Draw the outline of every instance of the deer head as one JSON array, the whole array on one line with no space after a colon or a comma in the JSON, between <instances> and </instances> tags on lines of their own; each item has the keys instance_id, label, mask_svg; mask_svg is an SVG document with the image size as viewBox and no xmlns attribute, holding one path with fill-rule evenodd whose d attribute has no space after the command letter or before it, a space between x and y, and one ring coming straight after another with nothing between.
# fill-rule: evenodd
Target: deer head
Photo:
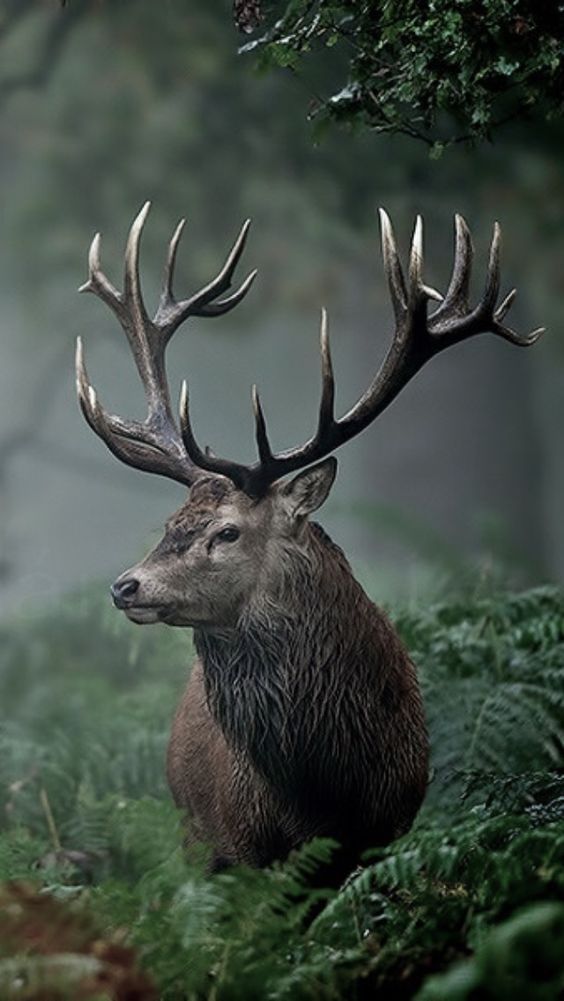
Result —
<instances>
[{"instance_id":1,"label":"deer head","mask_svg":"<svg viewBox=\"0 0 564 1001\"><path fill-rule=\"evenodd\" d=\"M276 454L271 450L264 414L256 387L252 391L258 461L247 466L214 455L197 444L191 427L187 383L182 383L178 424L173 415L165 368L165 349L175 330L190 316L215 317L230 311L245 297L257 273L253 270L235 292L226 297L250 227L246 221L218 276L188 299L176 301L171 286L183 221L179 224L170 243L159 305L151 321L144 306L139 279L139 243L149 209L148 202L134 221L126 244L124 290L120 294L100 269L100 234L93 239L89 256L89 278L79 291L92 291L115 312L129 343L147 397L148 413L144 422L123 419L105 412L87 376L80 337L77 344L76 367L78 399L87 422L120 460L137 468L171 478L191 488L187 502L168 520L163 538L141 563L122 574L112 586L113 601L134 622L222 628L235 624L261 588L275 593L285 561L304 544L308 516L325 501L336 474L336 461L329 453L364 430L391 402L428 359L450 346L487 330L520 346L532 345L543 333L543 327L521 336L503 322L516 294L514 289L498 304L500 280L500 227L495 223L483 296L472 309L468 301L473 247L468 227L460 215L455 216L455 256L451 279L444 297L423 281L423 230L421 217L417 217L405 279L388 215L380 209L383 260L395 315L395 330L387 354L365 393L342 418L334 417L334 380L325 310L321 322L321 362L322 388L316 432L304 445ZM429 313L429 300L439 305ZM299 474L289 481L283 478L292 473Z\"/></svg>"}]
</instances>

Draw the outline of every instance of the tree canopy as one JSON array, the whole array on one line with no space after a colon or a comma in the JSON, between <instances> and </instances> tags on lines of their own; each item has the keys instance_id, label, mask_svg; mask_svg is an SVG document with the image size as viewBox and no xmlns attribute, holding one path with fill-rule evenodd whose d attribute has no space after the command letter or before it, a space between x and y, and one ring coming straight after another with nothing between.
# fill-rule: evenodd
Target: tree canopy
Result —
<instances>
[{"instance_id":1,"label":"tree canopy","mask_svg":"<svg viewBox=\"0 0 564 1001\"><path fill-rule=\"evenodd\" d=\"M255 53L263 70L279 66L306 75L315 58L330 48L336 50L335 68L340 79L338 87L314 99L310 113L321 124L343 121L361 129L407 134L428 144L437 155L447 144L488 140L505 122L530 118L544 122L562 117L564 73L564 4L553 2L539 4L531 0L431 0L424 4L414 0L292 0L274 5L264 34L242 47L242 52Z\"/></svg>"},{"instance_id":2,"label":"tree canopy","mask_svg":"<svg viewBox=\"0 0 564 1001\"><path fill-rule=\"evenodd\" d=\"M260 32L239 48L242 56L252 55L260 72L281 68L294 74L309 89L309 113L318 134L334 123L351 125L358 131L406 135L427 144L436 156L447 146L460 143L474 144L488 140L506 123L527 120L544 125L561 119L564 107L564 4L549 0L541 5L532 0L430 0L426 4L413 0L274 0L269 4L254 0L233 0L232 22L242 34ZM51 0L61 16L53 18L32 71L1 79L0 100L18 89L44 83L74 24L99 4ZM35 0L5 0L0 41L25 17L36 12ZM139 0L123 0L119 6L130 13ZM105 0L106 10L119 5Z\"/></svg>"}]
</instances>

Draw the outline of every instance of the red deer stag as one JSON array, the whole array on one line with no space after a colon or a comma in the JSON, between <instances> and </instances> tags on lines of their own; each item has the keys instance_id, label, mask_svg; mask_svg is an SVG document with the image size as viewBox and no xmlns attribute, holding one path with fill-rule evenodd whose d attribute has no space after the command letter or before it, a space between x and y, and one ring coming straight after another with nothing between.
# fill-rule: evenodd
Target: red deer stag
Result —
<instances>
[{"instance_id":1,"label":"red deer stag","mask_svg":"<svg viewBox=\"0 0 564 1001\"><path fill-rule=\"evenodd\" d=\"M116 456L129 465L176 480L191 489L187 501L168 521L162 541L138 564L121 575L111 588L114 602L133 622L193 627L197 658L174 721L168 756L168 777L176 803L191 816L191 835L212 844L215 868L234 863L264 866L316 835L334 837L343 847L346 869L367 847L385 843L408 830L423 800L428 776L428 743L421 697L413 663L385 614L370 601L352 574L344 554L309 516L327 499L338 465L330 453L367 427L426 362L443 349L488 330L518 345L532 345L542 330L521 337L503 322L515 295L512 291L498 306L500 231L495 225L484 295L473 309L468 304L472 243L466 223L457 215L453 274L445 298L423 283L422 222L417 218L405 280L388 216L381 211L383 258L395 316L395 331L389 351L366 392L342 418L334 418L334 383L325 313L321 325L322 390L317 431L304 445L274 455L256 387L252 395L259 460L248 467L201 450L191 428L186 383L182 385L179 425L174 420L165 370L165 349L175 331L189 316L212 317L227 313L245 297L256 274L253 270L235 292L226 296L248 235L246 222L218 276L190 298L177 301L171 288L182 222L170 242L161 298L153 320L148 316L141 294L138 263L140 239L149 208L147 203L132 225L126 247L124 289L120 294L101 270L97 234L89 254L89 278L81 290L94 292L114 312L125 332L147 397L148 415L144 422L123 419L105 412L88 380L79 338L77 350L77 392L85 419ZM429 299L439 300L434 312L428 313ZM302 469L291 481L281 478Z\"/></svg>"}]
</instances>

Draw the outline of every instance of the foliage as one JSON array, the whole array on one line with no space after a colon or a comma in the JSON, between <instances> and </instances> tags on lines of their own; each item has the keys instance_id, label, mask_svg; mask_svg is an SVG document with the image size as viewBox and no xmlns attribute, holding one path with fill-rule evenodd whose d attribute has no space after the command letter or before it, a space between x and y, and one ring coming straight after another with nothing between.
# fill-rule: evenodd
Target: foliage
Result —
<instances>
[{"instance_id":1,"label":"foliage","mask_svg":"<svg viewBox=\"0 0 564 1001\"><path fill-rule=\"evenodd\" d=\"M261 68L284 67L298 72L310 52L334 50L341 56L334 69L344 75L341 89L320 101L315 113L322 121L345 122L382 133L403 133L428 143L437 154L447 143L488 139L502 123L515 118L555 119L562 116L564 6L553 1L542 5L530 0L432 0L424 5L415 0L295 0L274 5L273 26L261 37L243 48L258 54Z\"/></svg>"},{"instance_id":2,"label":"foliage","mask_svg":"<svg viewBox=\"0 0 564 1001\"><path fill-rule=\"evenodd\" d=\"M564 670L562 647L564 640L564 607L555 592L548 588L540 588L520 594L508 596L502 601L495 597L484 597L469 603L468 598L441 604L414 617L399 614L398 623L422 672L430 727L434 738L434 762L437 784L429 793L445 802L445 790L452 797L462 789L461 783L476 784L473 776L530 774L533 767L551 769L560 767L563 752Z\"/></svg>"},{"instance_id":3,"label":"foliage","mask_svg":"<svg viewBox=\"0 0 564 1001\"><path fill-rule=\"evenodd\" d=\"M266 871L230 870L210 878L205 871L205 853L188 863L182 853L180 825L164 784L164 752L169 719L190 650L180 630L136 630L86 593L43 615L6 624L0 634L0 701L4 716L0 728L0 983L3 998L39 1001L47 975L56 1001L153 997L153 982L163 1001L190 999L389 999L553 999L562 992L564 861L564 597L555 589L541 588L521 594L465 595L429 608L398 611L395 618L419 666L426 694L433 749L434 776L425 806L413 831L386 849L375 850L339 892L318 889L333 845L314 841L284 864Z\"/></svg>"},{"instance_id":4,"label":"foliage","mask_svg":"<svg viewBox=\"0 0 564 1001\"><path fill-rule=\"evenodd\" d=\"M527 908L501 924L478 949L473 959L447 973L430 979L418 996L421 1001L462 1001L478 995L486 1001L491 998L510 997L527 1001L550 1001L561 996L564 988L564 975L562 965L562 944L564 937L564 906L560 903L540 903Z\"/></svg>"}]
</instances>

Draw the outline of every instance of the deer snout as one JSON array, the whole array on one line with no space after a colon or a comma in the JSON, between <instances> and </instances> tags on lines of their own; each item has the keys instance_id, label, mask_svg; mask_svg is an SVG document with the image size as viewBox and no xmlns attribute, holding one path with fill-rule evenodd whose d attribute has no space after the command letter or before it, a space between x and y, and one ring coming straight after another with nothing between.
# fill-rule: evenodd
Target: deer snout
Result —
<instances>
[{"instance_id":1,"label":"deer snout","mask_svg":"<svg viewBox=\"0 0 564 1001\"><path fill-rule=\"evenodd\" d=\"M118 609L123 610L134 604L134 600L139 588L139 580L133 577L119 577L112 585L110 589L113 600L115 605Z\"/></svg>"}]
</instances>

